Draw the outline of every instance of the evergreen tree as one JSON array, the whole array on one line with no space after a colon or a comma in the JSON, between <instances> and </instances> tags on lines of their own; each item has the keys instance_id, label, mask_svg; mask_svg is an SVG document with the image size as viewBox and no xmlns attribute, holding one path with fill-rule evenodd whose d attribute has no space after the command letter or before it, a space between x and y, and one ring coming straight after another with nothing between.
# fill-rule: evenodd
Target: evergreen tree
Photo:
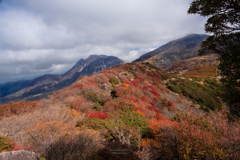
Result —
<instances>
[{"instance_id":1,"label":"evergreen tree","mask_svg":"<svg viewBox=\"0 0 240 160\"><path fill-rule=\"evenodd\" d=\"M240 116L240 31L240 0L194 0L191 4L188 13L191 14L199 14L204 17L209 17L205 25L205 31L214 35L208 37L206 41L202 42L201 47L199 51L199 55L203 55L213 53L218 53L220 62L218 69L219 68L222 78L221 80L226 88L225 97L226 102L229 104L231 112L239 116Z\"/></svg>"}]
</instances>

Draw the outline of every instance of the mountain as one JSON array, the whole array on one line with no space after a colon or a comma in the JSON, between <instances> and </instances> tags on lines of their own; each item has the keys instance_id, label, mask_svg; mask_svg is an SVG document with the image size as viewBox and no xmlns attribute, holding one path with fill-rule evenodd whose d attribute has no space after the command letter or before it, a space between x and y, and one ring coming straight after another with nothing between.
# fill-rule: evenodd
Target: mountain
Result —
<instances>
[{"instance_id":1,"label":"mountain","mask_svg":"<svg viewBox=\"0 0 240 160\"><path fill-rule=\"evenodd\" d=\"M141 62L143 61L148 62L162 69L163 69L174 62L181 60L192 58L198 56L197 52L199 48L202 41L206 39L209 35L197 34L191 34L176 40L174 40L154 50L143 55L139 58L134 61L135 62Z\"/></svg>"},{"instance_id":2,"label":"mountain","mask_svg":"<svg viewBox=\"0 0 240 160\"><path fill-rule=\"evenodd\" d=\"M0 97L3 97L12 93L14 93L18 91L22 88L26 86L30 81L31 80L16 80L18 81L13 81L1 84L0 85Z\"/></svg>"},{"instance_id":3,"label":"mountain","mask_svg":"<svg viewBox=\"0 0 240 160\"><path fill-rule=\"evenodd\" d=\"M92 55L85 59L80 59L70 70L65 73L61 75L46 74L29 81L24 80L26 81L11 82L0 85L1 93L0 104L10 102L8 101L25 100L36 99L44 97L51 92L62 88L70 85L76 81L79 77L86 76L98 73L125 62L118 58L113 56L99 55Z\"/></svg>"},{"instance_id":4,"label":"mountain","mask_svg":"<svg viewBox=\"0 0 240 160\"><path fill-rule=\"evenodd\" d=\"M84 76L80 78L70 86L60 89L47 97L37 101L19 102L12 102L8 104L0 105L0 152L22 149L34 151L36 155L46 160L57 159L91 160L95 159L102 160L122 159L129 160L155 160L164 159L168 160L179 159L240 159L239 148L240 147L239 136L240 126L238 118L229 113L228 108L222 99L224 89L223 85L214 79L206 79L200 82L165 72L149 63L142 62L140 63L131 63L119 65L103 72L89 76ZM85 63L80 63L78 71L90 72L98 71L101 67L94 68L89 64L107 64L106 58L99 58L89 63L86 69L80 68ZM201 60L196 60L196 64L201 64Z\"/></svg>"}]
</instances>

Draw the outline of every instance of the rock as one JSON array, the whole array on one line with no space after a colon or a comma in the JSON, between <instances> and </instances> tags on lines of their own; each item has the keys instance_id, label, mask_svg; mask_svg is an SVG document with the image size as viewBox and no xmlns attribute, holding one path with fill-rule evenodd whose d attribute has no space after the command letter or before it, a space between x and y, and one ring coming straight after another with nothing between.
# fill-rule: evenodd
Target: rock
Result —
<instances>
[{"instance_id":1,"label":"rock","mask_svg":"<svg viewBox=\"0 0 240 160\"><path fill-rule=\"evenodd\" d=\"M0 160L40 160L40 158L38 158L34 152L32 152L24 150L18 150L20 151L16 151L6 152L0 153Z\"/></svg>"},{"instance_id":2,"label":"rock","mask_svg":"<svg viewBox=\"0 0 240 160\"><path fill-rule=\"evenodd\" d=\"M106 91L106 92L110 93L111 92L111 88L110 85L109 85L105 83L101 85L100 84L99 88Z\"/></svg>"}]
</instances>

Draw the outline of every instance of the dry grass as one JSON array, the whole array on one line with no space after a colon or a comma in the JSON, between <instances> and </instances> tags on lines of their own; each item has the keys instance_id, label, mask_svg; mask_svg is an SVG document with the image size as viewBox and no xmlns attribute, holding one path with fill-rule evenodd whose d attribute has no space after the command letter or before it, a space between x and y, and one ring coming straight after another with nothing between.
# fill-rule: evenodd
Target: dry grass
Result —
<instances>
[{"instance_id":1,"label":"dry grass","mask_svg":"<svg viewBox=\"0 0 240 160\"><path fill-rule=\"evenodd\" d=\"M0 135L8 136L13 140L20 144L26 144L30 142L31 145L34 146L34 150L38 150L37 146L41 148L41 147L45 147L50 144L55 140L57 135L63 134L66 130L69 134L74 131L76 122L83 119L85 115L78 114L75 110L71 110L65 107L63 107L59 104L54 103L49 107L44 107L35 111L31 113L27 113L23 115L19 116L15 116L3 119L0 123ZM42 104L47 103L46 101ZM64 128L63 130L60 128Z\"/></svg>"}]
</instances>

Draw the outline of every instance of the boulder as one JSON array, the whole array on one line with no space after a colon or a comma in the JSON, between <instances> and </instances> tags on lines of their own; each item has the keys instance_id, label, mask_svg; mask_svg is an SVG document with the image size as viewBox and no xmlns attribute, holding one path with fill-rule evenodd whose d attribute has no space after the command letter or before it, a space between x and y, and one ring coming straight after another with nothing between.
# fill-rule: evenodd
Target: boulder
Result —
<instances>
[{"instance_id":1,"label":"boulder","mask_svg":"<svg viewBox=\"0 0 240 160\"><path fill-rule=\"evenodd\" d=\"M0 153L0 160L40 160L40 158L38 158L34 152L23 150L18 150L20 151L16 151L6 152Z\"/></svg>"},{"instance_id":2,"label":"boulder","mask_svg":"<svg viewBox=\"0 0 240 160\"><path fill-rule=\"evenodd\" d=\"M103 90L104 90L109 93L111 92L111 88L110 85L109 85L105 83L103 84L102 84L98 87Z\"/></svg>"}]
</instances>

